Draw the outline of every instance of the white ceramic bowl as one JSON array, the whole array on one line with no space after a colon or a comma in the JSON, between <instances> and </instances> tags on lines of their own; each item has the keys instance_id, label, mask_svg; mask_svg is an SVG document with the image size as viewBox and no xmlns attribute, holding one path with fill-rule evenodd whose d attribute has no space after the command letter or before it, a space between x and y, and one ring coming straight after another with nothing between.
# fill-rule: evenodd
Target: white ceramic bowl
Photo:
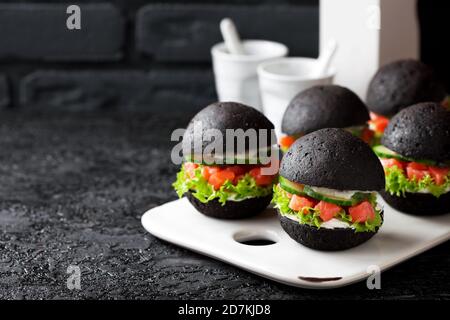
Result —
<instances>
[{"instance_id":1,"label":"white ceramic bowl","mask_svg":"<svg viewBox=\"0 0 450 320\"><path fill-rule=\"evenodd\" d=\"M244 49L247 54L243 55L230 54L226 48L223 42L213 46L211 50L216 87L219 101L234 101L249 105L261 111L262 109L258 83L257 70L258 65L263 62L286 56L288 53L288 49L285 45L275 42L263 40L244 40L243 45Z\"/></svg>"},{"instance_id":2,"label":"white ceramic bowl","mask_svg":"<svg viewBox=\"0 0 450 320\"><path fill-rule=\"evenodd\" d=\"M312 58L288 57L265 62L259 65L257 70L258 74L264 114L274 123L277 136L281 135L281 124L284 113L289 103L295 95L304 90L316 85L332 84L335 72L333 68L330 68L329 72L321 77L314 76L317 60Z\"/></svg>"}]
</instances>

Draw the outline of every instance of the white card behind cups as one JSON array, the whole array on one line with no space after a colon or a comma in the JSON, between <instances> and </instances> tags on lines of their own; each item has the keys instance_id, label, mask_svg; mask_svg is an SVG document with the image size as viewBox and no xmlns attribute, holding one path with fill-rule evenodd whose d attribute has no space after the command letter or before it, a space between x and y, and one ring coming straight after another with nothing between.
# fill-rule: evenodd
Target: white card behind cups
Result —
<instances>
[{"instance_id":1,"label":"white card behind cups","mask_svg":"<svg viewBox=\"0 0 450 320\"><path fill-rule=\"evenodd\" d=\"M261 111L261 100L259 92L257 72L257 66L261 63L269 60L286 56L288 53L288 49L285 45L276 42L261 40L244 40L243 44L246 54L242 55L230 54L223 43L216 44L211 50L216 88L219 101L230 101L239 102L253 107Z\"/></svg>"},{"instance_id":2,"label":"white card behind cups","mask_svg":"<svg viewBox=\"0 0 450 320\"><path fill-rule=\"evenodd\" d=\"M326 74L320 77L315 77L317 66L317 59L309 58L299 58L293 57L291 58L283 58L263 63L258 68L258 72L259 82L263 105L263 112L275 126L275 130L278 137L281 137L281 124L284 113L290 101L300 92L313 86L329 84L333 83L334 73L334 69L330 68Z\"/></svg>"},{"instance_id":3,"label":"white card behind cups","mask_svg":"<svg viewBox=\"0 0 450 320\"><path fill-rule=\"evenodd\" d=\"M404 58L412 58L417 59L419 55L419 32L416 8L416 0L320 0L320 45L322 49L333 38L340 45L332 64L336 69L335 83L350 88L364 100L370 80L379 67L392 61Z\"/></svg>"}]
</instances>

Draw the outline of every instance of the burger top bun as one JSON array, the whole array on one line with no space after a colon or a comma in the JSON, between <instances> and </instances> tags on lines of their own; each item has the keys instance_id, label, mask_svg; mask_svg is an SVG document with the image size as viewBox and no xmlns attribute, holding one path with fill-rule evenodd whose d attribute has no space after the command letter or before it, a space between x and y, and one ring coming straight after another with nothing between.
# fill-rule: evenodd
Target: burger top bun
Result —
<instances>
[{"instance_id":1,"label":"burger top bun","mask_svg":"<svg viewBox=\"0 0 450 320\"><path fill-rule=\"evenodd\" d=\"M364 125L369 119L369 114L366 106L362 100L353 92L347 88L335 85L318 85L300 92L289 104L284 114L282 121L282 132L289 135L305 134L320 129L333 127L342 128L360 125Z\"/></svg>"},{"instance_id":2,"label":"burger top bun","mask_svg":"<svg viewBox=\"0 0 450 320\"><path fill-rule=\"evenodd\" d=\"M444 99L446 94L444 85L436 78L431 68L419 61L409 59L407 60L401 60L390 63L381 67L372 79L368 87L367 100L368 108L375 113L391 117L401 110L407 107L420 102L440 102Z\"/></svg>"},{"instance_id":3,"label":"burger top bun","mask_svg":"<svg viewBox=\"0 0 450 320\"><path fill-rule=\"evenodd\" d=\"M264 141L264 145L270 146L270 139L271 131L275 126L259 111L251 107L240 103L232 102L216 102L199 111L192 119L189 124L183 138L183 146L190 146L191 152L194 152L194 141L202 141L201 151L203 151L214 139L207 135L207 130L214 129L222 134L223 152L225 152L227 143L226 138L226 129L241 129L245 132L249 129L254 129L258 133L260 129L266 129L268 139ZM254 149L247 141L244 150ZM201 130L195 130L196 125L201 125ZM260 145L259 136L258 134L258 146Z\"/></svg>"},{"instance_id":4,"label":"burger top bun","mask_svg":"<svg viewBox=\"0 0 450 320\"><path fill-rule=\"evenodd\" d=\"M433 160L438 162L450 160L450 112L440 105L440 104L429 102L427 103L420 103L404 109L392 118L385 131L381 142L388 148L404 156L419 160Z\"/></svg>"},{"instance_id":5,"label":"burger top bun","mask_svg":"<svg viewBox=\"0 0 450 320\"><path fill-rule=\"evenodd\" d=\"M297 140L290 148L281 161L280 170L280 175L285 178L291 181L317 187L322 187L340 190L350 190L375 191L383 189L385 185L384 170L379 160L368 145L361 140L350 133L342 129L332 128L325 128L306 135Z\"/></svg>"}]
</instances>

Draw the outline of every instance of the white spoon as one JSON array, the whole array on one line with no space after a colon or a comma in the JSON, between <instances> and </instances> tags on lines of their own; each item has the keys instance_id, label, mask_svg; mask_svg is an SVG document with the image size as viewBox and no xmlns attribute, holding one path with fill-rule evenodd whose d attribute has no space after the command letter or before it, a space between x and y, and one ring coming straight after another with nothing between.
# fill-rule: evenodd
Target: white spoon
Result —
<instances>
[{"instance_id":1,"label":"white spoon","mask_svg":"<svg viewBox=\"0 0 450 320\"><path fill-rule=\"evenodd\" d=\"M244 49L237 30L235 25L230 18L224 18L220 23L220 27L223 39L224 39L225 45L229 53L239 55L244 55L245 51Z\"/></svg>"},{"instance_id":2,"label":"white spoon","mask_svg":"<svg viewBox=\"0 0 450 320\"><path fill-rule=\"evenodd\" d=\"M318 59L317 60L317 64L315 74L316 77L322 77L326 75L332 60L334 56L337 49L337 43L335 40L331 40L327 45L325 49L320 54Z\"/></svg>"}]
</instances>

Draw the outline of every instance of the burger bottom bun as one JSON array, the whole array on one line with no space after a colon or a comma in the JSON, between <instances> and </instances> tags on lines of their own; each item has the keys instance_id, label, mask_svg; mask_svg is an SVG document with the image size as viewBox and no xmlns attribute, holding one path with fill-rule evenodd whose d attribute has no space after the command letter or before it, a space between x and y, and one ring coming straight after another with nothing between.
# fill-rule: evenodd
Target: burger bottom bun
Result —
<instances>
[{"instance_id":1,"label":"burger bottom bun","mask_svg":"<svg viewBox=\"0 0 450 320\"><path fill-rule=\"evenodd\" d=\"M261 213L270 203L273 195L269 195L264 197L252 198L240 201L227 201L224 206L215 199L207 203L203 203L193 196L192 192L188 192L187 197L191 204L201 213L207 216L220 219L241 219L250 217Z\"/></svg>"},{"instance_id":2,"label":"burger bottom bun","mask_svg":"<svg viewBox=\"0 0 450 320\"><path fill-rule=\"evenodd\" d=\"M301 224L298 222L284 216L279 213L280 222L282 227L289 236L297 242L312 249L323 251L336 251L349 249L357 246L367 241L377 233L378 229L374 232L356 232L350 228L341 228L331 229L319 228L305 224ZM381 214L383 218L383 211Z\"/></svg>"},{"instance_id":3,"label":"burger bottom bun","mask_svg":"<svg viewBox=\"0 0 450 320\"><path fill-rule=\"evenodd\" d=\"M447 213L450 213L450 192L442 195L438 198L430 194L416 193L406 193L404 197L399 197L391 194L383 190L380 193L383 198L389 205L398 210L402 212L414 215L428 216L439 215Z\"/></svg>"}]
</instances>

